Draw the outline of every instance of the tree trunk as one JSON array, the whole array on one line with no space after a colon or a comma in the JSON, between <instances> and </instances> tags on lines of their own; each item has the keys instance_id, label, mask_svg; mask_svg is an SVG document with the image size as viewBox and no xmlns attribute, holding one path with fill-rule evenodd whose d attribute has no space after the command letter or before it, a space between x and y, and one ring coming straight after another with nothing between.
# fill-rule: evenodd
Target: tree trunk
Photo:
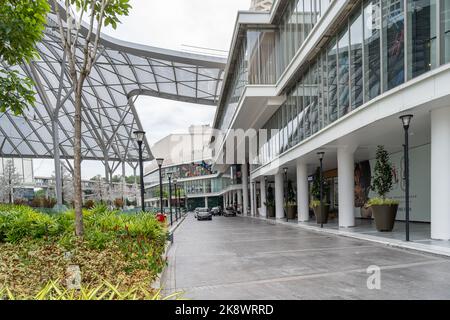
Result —
<instances>
[{"instance_id":1,"label":"tree trunk","mask_svg":"<svg viewBox=\"0 0 450 320\"><path fill-rule=\"evenodd\" d=\"M75 111L74 124L75 128L74 145L74 177L73 181L74 191L75 224L75 232L78 237L82 237L84 234L84 229L82 209L82 199L81 176L81 121L82 103L81 99L82 91L81 87L75 91Z\"/></svg>"}]
</instances>

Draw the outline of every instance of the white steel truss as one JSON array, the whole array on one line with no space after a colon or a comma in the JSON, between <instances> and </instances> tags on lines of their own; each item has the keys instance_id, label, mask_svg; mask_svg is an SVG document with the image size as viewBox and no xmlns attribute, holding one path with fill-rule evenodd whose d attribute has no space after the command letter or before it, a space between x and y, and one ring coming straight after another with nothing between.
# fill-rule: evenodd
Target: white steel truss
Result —
<instances>
[{"instance_id":1,"label":"white steel truss","mask_svg":"<svg viewBox=\"0 0 450 320\"><path fill-rule=\"evenodd\" d=\"M82 140L82 158L89 160L116 161L132 163L138 160L138 147L133 138L133 131L142 129L134 104L138 95L147 95L181 101L214 106L217 105L222 83L226 59L210 56L167 50L126 42L102 35L96 62L83 88ZM45 36L37 48L41 57L27 65L15 68L23 75L27 75L34 80L37 97L36 107L28 109L23 116L15 116L9 111L0 115L0 157L35 158L58 158L69 159L73 158L74 112L74 100L70 77L66 66L66 58L61 44L55 14L49 14ZM144 161L153 159L148 143L144 141ZM79 43L78 53L80 57L83 43ZM0 61L0 69L10 68ZM59 149L55 150L55 145L59 145Z\"/></svg>"}]
</instances>

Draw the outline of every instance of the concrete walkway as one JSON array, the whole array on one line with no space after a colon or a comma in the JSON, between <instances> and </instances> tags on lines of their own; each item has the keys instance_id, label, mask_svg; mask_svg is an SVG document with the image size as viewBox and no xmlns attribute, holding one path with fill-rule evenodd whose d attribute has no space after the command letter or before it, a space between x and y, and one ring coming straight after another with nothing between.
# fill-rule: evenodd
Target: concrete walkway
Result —
<instances>
[{"instance_id":1,"label":"concrete walkway","mask_svg":"<svg viewBox=\"0 0 450 320\"><path fill-rule=\"evenodd\" d=\"M212 221L196 221L191 213L175 232L174 243L169 252L169 264L166 274L165 285L166 291L185 290L185 298L200 299L450 299L450 259L391 247L371 242L334 235L330 235L283 224L271 224L263 220L239 217L214 217ZM367 283L368 276L367 268L372 265L379 266L381 270L381 289L368 290Z\"/></svg>"}]
</instances>

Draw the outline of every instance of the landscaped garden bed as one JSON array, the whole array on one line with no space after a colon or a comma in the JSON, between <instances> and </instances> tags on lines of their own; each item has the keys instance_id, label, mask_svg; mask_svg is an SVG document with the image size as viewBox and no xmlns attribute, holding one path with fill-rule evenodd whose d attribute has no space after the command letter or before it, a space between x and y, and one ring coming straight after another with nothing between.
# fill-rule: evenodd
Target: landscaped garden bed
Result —
<instances>
[{"instance_id":1,"label":"landscaped garden bed","mask_svg":"<svg viewBox=\"0 0 450 320\"><path fill-rule=\"evenodd\" d=\"M133 297L147 298L152 293L151 284L167 263L163 257L167 236L167 229L165 225L157 221L154 215L149 213L127 214L108 210L102 205L83 212L85 231L83 239L74 235L74 211L69 211L59 214L47 214L38 212L28 206L0 205L0 292L8 292L16 298L35 298L44 287L57 293L58 288L67 288L67 271L70 266L78 266L81 276L81 288L71 292L79 296L84 291L100 288L99 292L116 292L115 297L120 298L119 292L133 292Z\"/></svg>"}]
</instances>

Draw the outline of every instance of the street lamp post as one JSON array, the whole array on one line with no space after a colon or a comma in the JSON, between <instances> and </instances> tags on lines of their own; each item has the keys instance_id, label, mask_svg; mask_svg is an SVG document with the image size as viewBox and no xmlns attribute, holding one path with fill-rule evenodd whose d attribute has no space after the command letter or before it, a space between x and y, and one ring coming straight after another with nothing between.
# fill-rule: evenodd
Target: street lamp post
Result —
<instances>
[{"instance_id":1,"label":"street lamp post","mask_svg":"<svg viewBox=\"0 0 450 320\"><path fill-rule=\"evenodd\" d=\"M174 185L175 199L175 214L177 221L178 219L178 206L179 206L177 198L177 179L174 179L173 181Z\"/></svg>"},{"instance_id":2,"label":"street lamp post","mask_svg":"<svg viewBox=\"0 0 450 320\"><path fill-rule=\"evenodd\" d=\"M323 197L323 162L324 152L319 152L316 154L318 154L320 162L320 179L319 177L320 185L320 202L321 216L322 214L321 221L321 228L323 228L323 216L324 212Z\"/></svg>"},{"instance_id":3,"label":"street lamp post","mask_svg":"<svg viewBox=\"0 0 450 320\"><path fill-rule=\"evenodd\" d=\"M409 138L408 131L410 124L410 122L414 115L404 115L400 117L402 122L404 130L404 136L405 142L403 146L404 148L404 162L405 196L405 225L406 241L410 241L409 220L410 207L409 200Z\"/></svg>"},{"instance_id":4,"label":"street lamp post","mask_svg":"<svg viewBox=\"0 0 450 320\"><path fill-rule=\"evenodd\" d=\"M162 166L164 159L162 158L158 158L156 159L159 170L159 176L160 194L160 204L161 214L163 214L163 192L162 175Z\"/></svg>"},{"instance_id":5,"label":"street lamp post","mask_svg":"<svg viewBox=\"0 0 450 320\"><path fill-rule=\"evenodd\" d=\"M144 187L144 173L143 162L142 151L143 153L142 146L145 134L145 132L143 131L134 131L135 138L138 144L139 150L139 156L140 176L140 183L141 203L141 207L143 212L145 212L145 203L144 196L145 192Z\"/></svg>"},{"instance_id":6,"label":"street lamp post","mask_svg":"<svg viewBox=\"0 0 450 320\"><path fill-rule=\"evenodd\" d=\"M284 175L284 181L283 185L284 193L284 210L286 218L286 221L288 221L287 206L287 196L288 198L287 189L287 175L288 169L286 166L284 169L283 167Z\"/></svg>"},{"instance_id":7,"label":"street lamp post","mask_svg":"<svg viewBox=\"0 0 450 320\"><path fill-rule=\"evenodd\" d=\"M171 182L172 177L172 173L170 171L168 174L167 172L169 187L169 199L168 201L170 213L170 221L171 225L173 224L172 209L172 180Z\"/></svg>"},{"instance_id":8,"label":"street lamp post","mask_svg":"<svg viewBox=\"0 0 450 320\"><path fill-rule=\"evenodd\" d=\"M179 218L181 219L182 214L181 209L181 188L178 188L178 201L180 209L179 212ZM185 202L185 207L186 205L186 200Z\"/></svg>"}]
</instances>

